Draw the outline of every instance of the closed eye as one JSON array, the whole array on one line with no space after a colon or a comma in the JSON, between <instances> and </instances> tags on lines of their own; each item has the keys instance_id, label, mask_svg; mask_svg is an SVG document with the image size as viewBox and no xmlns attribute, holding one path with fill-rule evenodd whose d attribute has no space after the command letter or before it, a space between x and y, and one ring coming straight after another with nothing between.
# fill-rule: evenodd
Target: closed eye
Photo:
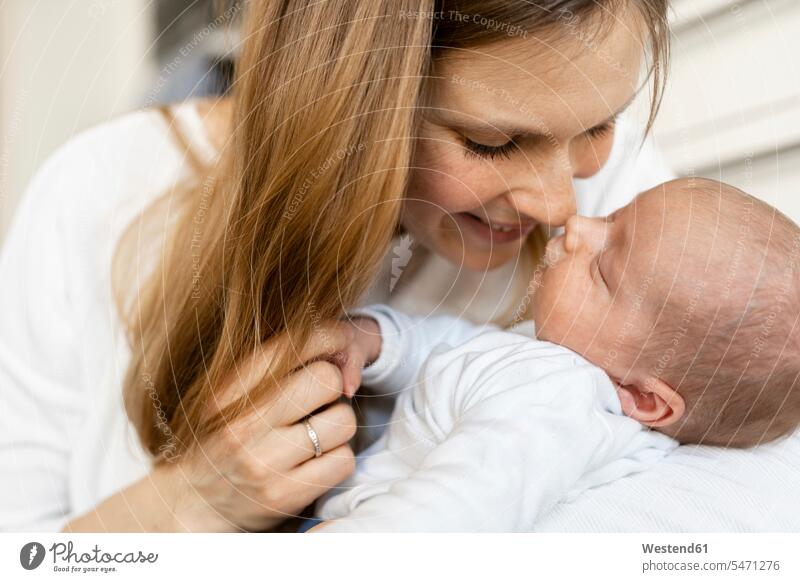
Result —
<instances>
[{"instance_id":1,"label":"closed eye","mask_svg":"<svg viewBox=\"0 0 800 582\"><path fill-rule=\"evenodd\" d=\"M598 276L607 289L609 287L608 283L604 276L600 267L600 257L601 253L598 253L595 258L592 262L592 266L593 276Z\"/></svg>"},{"instance_id":2,"label":"closed eye","mask_svg":"<svg viewBox=\"0 0 800 582\"><path fill-rule=\"evenodd\" d=\"M463 137L465 155L475 157L494 160L498 156L509 159L511 155L518 147L513 139L499 146L491 146L473 141L466 137Z\"/></svg>"},{"instance_id":3,"label":"closed eye","mask_svg":"<svg viewBox=\"0 0 800 582\"><path fill-rule=\"evenodd\" d=\"M617 120L616 116L601 124L586 130L585 134L592 139L599 139L605 137L611 133L614 129L616 125Z\"/></svg>"}]
</instances>

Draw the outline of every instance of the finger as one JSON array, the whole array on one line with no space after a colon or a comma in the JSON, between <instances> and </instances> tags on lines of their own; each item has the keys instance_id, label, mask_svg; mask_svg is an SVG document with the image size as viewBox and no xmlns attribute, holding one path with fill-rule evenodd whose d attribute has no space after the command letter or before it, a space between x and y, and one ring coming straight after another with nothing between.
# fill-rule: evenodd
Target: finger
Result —
<instances>
[{"instance_id":1,"label":"finger","mask_svg":"<svg viewBox=\"0 0 800 582\"><path fill-rule=\"evenodd\" d=\"M316 450L303 421L291 426L268 431L260 436L255 432L242 431L241 427L233 432L223 432L220 437L228 440L227 450L237 451L247 469L248 479L252 482L267 481L272 476L288 477L290 473L300 465L315 457ZM308 419L316 434L322 453L321 458L346 444L354 436L356 429L356 417L351 407L344 402L328 408Z\"/></svg>"},{"instance_id":2,"label":"finger","mask_svg":"<svg viewBox=\"0 0 800 582\"><path fill-rule=\"evenodd\" d=\"M338 367L326 361L316 361L295 372L287 379L282 388L280 395L270 404L267 415L275 426L286 426L294 424L318 409L336 400L342 396L343 382L342 373Z\"/></svg>"},{"instance_id":3,"label":"finger","mask_svg":"<svg viewBox=\"0 0 800 582\"><path fill-rule=\"evenodd\" d=\"M352 351L344 364L343 372L344 393L348 398L352 398L359 388L361 383L362 371L365 364L365 356L359 351Z\"/></svg>"},{"instance_id":4,"label":"finger","mask_svg":"<svg viewBox=\"0 0 800 582\"><path fill-rule=\"evenodd\" d=\"M351 399L357 391L361 383L361 379L362 369L365 363L365 358L361 351L352 345L348 350L334 354L330 360L340 368L343 379L343 395Z\"/></svg>"},{"instance_id":5,"label":"finger","mask_svg":"<svg viewBox=\"0 0 800 582\"><path fill-rule=\"evenodd\" d=\"M335 320L316 323L313 328L305 344L301 346L293 342L291 336L285 333L264 343L272 354L276 349L288 347L297 358L298 366L319 359L331 358L334 354L344 351L354 340L354 331L352 325L345 321ZM256 372L266 373L271 362L267 361L264 368L256 367Z\"/></svg>"},{"instance_id":6,"label":"finger","mask_svg":"<svg viewBox=\"0 0 800 582\"><path fill-rule=\"evenodd\" d=\"M323 455L349 442L356 433L356 416L349 404L343 403L338 403L310 417L308 421L315 433ZM277 430L271 439L271 443L262 445L270 448L270 454L275 460L276 464L282 467L294 467L315 457L315 447L303 420L293 425Z\"/></svg>"},{"instance_id":7,"label":"finger","mask_svg":"<svg viewBox=\"0 0 800 582\"><path fill-rule=\"evenodd\" d=\"M354 331L351 325L345 321L334 320L321 323L314 327L308 341L302 348L300 355L301 362L305 363L316 359L330 357L339 352L345 351L352 342L354 337Z\"/></svg>"},{"instance_id":8,"label":"finger","mask_svg":"<svg viewBox=\"0 0 800 582\"><path fill-rule=\"evenodd\" d=\"M294 373L279 388L280 392L265 403L232 421L226 428L238 436L242 442L259 442L269 437L270 433L277 429L293 425L310 414L338 399L342 394L342 376L337 366L325 361L317 361Z\"/></svg>"},{"instance_id":9,"label":"finger","mask_svg":"<svg viewBox=\"0 0 800 582\"><path fill-rule=\"evenodd\" d=\"M300 491L305 495L313 495L307 503L310 503L329 490L339 484L352 474L355 468L355 459L352 449L347 445L342 445L318 458L313 458L300 465L290 473L291 478L296 482Z\"/></svg>"},{"instance_id":10,"label":"finger","mask_svg":"<svg viewBox=\"0 0 800 582\"><path fill-rule=\"evenodd\" d=\"M288 346L297 354L298 346L291 347L291 338L285 333L266 341L248 357L235 366L228 378L226 388L215 398L213 405L220 410L245 395L267 377L275 361L277 350L284 349ZM331 321L318 324L312 331L307 343L303 346L297 358L300 365L325 357L329 357L338 352L345 350L353 340L352 326L342 321Z\"/></svg>"}]
</instances>

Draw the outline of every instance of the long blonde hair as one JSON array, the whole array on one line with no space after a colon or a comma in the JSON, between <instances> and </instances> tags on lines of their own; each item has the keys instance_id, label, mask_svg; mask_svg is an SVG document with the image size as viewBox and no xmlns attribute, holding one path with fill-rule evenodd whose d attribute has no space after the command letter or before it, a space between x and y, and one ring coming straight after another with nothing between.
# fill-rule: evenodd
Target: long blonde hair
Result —
<instances>
[{"instance_id":1,"label":"long blonde hair","mask_svg":"<svg viewBox=\"0 0 800 582\"><path fill-rule=\"evenodd\" d=\"M455 10L530 31L557 24L561 9L576 14L610 12L621 2L577 0L530 3L495 0L448 2L441 0L274 0L250 2L244 19L243 40L232 88L233 112L229 135L217 163L208 169L197 163L197 180L167 194L128 228L119 244L114 267L114 290L133 351L124 384L125 406L144 446L158 462L189 449L251 407L269 400L279 379L301 363L297 356L318 321L338 317L357 302L371 282L395 231L412 161L414 141L432 62L445 50L506 39L508 30L485 25L481 19L443 21L434 14ZM291 344L279 354L268 376L256 389L220 410L214 406L217 391L236 364L278 333L287 333ZM164 234L155 265L142 288L130 289L132 259L144 254L142 228L154 228L166 207L173 219L162 224ZM655 63L664 61L666 0L638 0L654 37Z\"/></svg>"}]
</instances>

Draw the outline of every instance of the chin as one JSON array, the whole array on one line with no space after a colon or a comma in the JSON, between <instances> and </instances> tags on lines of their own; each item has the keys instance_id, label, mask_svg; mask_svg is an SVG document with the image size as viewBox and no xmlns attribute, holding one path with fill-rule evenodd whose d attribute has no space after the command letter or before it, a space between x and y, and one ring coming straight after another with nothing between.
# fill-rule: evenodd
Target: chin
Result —
<instances>
[{"instance_id":1,"label":"chin","mask_svg":"<svg viewBox=\"0 0 800 582\"><path fill-rule=\"evenodd\" d=\"M451 230L440 230L436 229L424 230L407 225L406 229L414 238L431 252L436 254L453 264L463 269L481 272L493 270L501 267L519 256L520 248L524 242L524 238L510 244L496 245L492 248L487 248L488 245L478 244L465 238L459 232L455 233Z\"/></svg>"}]
</instances>

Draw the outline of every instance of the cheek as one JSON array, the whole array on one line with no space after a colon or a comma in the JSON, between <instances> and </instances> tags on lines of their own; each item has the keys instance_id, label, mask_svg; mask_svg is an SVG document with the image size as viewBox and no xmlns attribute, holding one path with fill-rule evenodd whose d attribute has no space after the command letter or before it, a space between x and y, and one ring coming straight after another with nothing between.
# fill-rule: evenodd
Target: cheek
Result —
<instances>
[{"instance_id":1,"label":"cheek","mask_svg":"<svg viewBox=\"0 0 800 582\"><path fill-rule=\"evenodd\" d=\"M644 340L631 333L632 329L620 319L611 307L605 305L599 309L595 319L596 323L591 327L590 342L587 338L587 344L582 353L587 360L602 368L609 374L615 377L624 377L636 360L636 346L641 345ZM630 346L634 346L632 351Z\"/></svg>"},{"instance_id":2,"label":"cheek","mask_svg":"<svg viewBox=\"0 0 800 582\"><path fill-rule=\"evenodd\" d=\"M541 284L536 291L533 302L533 317L540 338L559 343L563 338L562 330L569 326L565 320L564 304L569 303L568 295L570 294L567 284L565 264L563 263L552 264L544 273L541 279Z\"/></svg>"},{"instance_id":3,"label":"cheek","mask_svg":"<svg viewBox=\"0 0 800 582\"><path fill-rule=\"evenodd\" d=\"M477 209L498 195L502 190L497 187L498 176L493 174L491 166L480 161L466 158L463 153L456 145L428 140L418 147L414 160L414 169L411 174L408 197L424 203L430 208L437 207L439 212L455 213Z\"/></svg>"},{"instance_id":4,"label":"cheek","mask_svg":"<svg viewBox=\"0 0 800 582\"><path fill-rule=\"evenodd\" d=\"M583 322L593 322L593 300L591 282L577 272L577 266L568 259L548 268L542 279L542 286L537 290L534 300L534 319L540 338L564 345L576 351L580 351L584 347L579 340L585 333Z\"/></svg>"}]
</instances>

